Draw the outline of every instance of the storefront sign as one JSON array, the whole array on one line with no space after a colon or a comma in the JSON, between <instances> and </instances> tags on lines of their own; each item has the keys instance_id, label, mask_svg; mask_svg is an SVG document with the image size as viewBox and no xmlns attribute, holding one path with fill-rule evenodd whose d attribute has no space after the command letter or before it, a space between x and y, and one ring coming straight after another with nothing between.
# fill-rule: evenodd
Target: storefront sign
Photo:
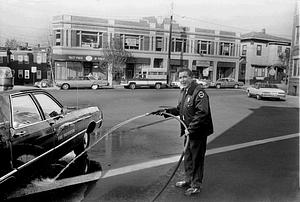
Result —
<instances>
[{"instance_id":1,"label":"storefront sign","mask_svg":"<svg viewBox=\"0 0 300 202\"><path fill-rule=\"evenodd\" d=\"M53 55L53 59L55 60L72 61L91 61L96 62L104 60L104 58L100 56L81 55Z\"/></svg>"},{"instance_id":2,"label":"storefront sign","mask_svg":"<svg viewBox=\"0 0 300 202\"><path fill-rule=\"evenodd\" d=\"M208 61L196 60L196 66L207 67L211 66L210 65L210 61Z\"/></svg>"}]
</instances>

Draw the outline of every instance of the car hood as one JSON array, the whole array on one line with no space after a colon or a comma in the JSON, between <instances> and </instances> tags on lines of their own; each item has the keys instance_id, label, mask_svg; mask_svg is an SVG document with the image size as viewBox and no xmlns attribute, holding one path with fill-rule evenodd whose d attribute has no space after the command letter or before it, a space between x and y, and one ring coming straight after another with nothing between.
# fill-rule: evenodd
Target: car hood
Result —
<instances>
[{"instance_id":1,"label":"car hood","mask_svg":"<svg viewBox=\"0 0 300 202\"><path fill-rule=\"evenodd\" d=\"M261 88L260 90L264 92L264 91L269 92L276 93L274 92L279 93L284 93L286 92L280 89L272 88Z\"/></svg>"}]
</instances>

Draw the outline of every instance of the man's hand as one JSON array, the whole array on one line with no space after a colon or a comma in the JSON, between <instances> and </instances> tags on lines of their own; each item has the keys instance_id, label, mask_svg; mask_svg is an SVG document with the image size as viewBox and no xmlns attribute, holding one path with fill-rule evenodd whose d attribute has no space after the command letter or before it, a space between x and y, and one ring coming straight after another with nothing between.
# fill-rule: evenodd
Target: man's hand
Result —
<instances>
[{"instance_id":1,"label":"man's hand","mask_svg":"<svg viewBox=\"0 0 300 202\"><path fill-rule=\"evenodd\" d=\"M189 132L186 128L184 134L186 136L190 135L189 134Z\"/></svg>"},{"instance_id":2,"label":"man's hand","mask_svg":"<svg viewBox=\"0 0 300 202\"><path fill-rule=\"evenodd\" d=\"M163 116L164 114L162 113L166 112L166 109L160 109L156 111L150 113L150 115L156 115Z\"/></svg>"}]
</instances>

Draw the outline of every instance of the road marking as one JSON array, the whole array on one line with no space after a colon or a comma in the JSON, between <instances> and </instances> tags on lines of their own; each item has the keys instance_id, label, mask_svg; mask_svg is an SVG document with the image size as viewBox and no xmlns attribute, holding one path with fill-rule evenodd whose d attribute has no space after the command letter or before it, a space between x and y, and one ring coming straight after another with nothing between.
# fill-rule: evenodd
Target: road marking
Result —
<instances>
[{"instance_id":1,"label":"road marking","mask_svg":"<svg viewBox=\"0 0 300 202\"><path fill-rule=\"evenodd\" d=\"M102 172L104 173L102 177L100 178L106 178L133 172L138 171L144 169L160 166L167 164L178 162L180 155L176 155L168 158L165 158L156 160L152 160L147 162L131 165L118 168L109 170L105 172L106 171ZM299 137L299 133L294 133L296 134L293 134L282 136L253 141L244 143L216 148L207 150L206 155L210 155L236 150L248 147L264 144L268 143L273 142Z\"/></svg>"}]
</instances>

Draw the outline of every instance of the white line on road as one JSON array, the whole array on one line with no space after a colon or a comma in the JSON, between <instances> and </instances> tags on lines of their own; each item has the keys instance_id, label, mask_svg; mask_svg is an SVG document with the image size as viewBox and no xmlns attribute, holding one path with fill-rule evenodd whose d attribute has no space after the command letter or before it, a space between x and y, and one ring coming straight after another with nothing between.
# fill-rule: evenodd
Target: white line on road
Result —
<instances>
[{"instance_id":1,"label":"white line on road","mask_svg":"<svg viewBox=\"0 0 300 202\"><path fill-rule=\"evenodd\" d=\"M178 161L181 155L177 155L172 157L155 160L153 160L146 162L132 165L109 170L103 174L102 178L106 178L133 172L136 171L149 168L160 166L171 163L174 163ZM288 139L292 138L299 137L299 133L295 133L297 134L293 134L282 136L253 141L250 142L233 145L227 146L222 147L208 150L205 155L210 155L220 153L236 150L248 147L274 142Z\"/></svg>"}]
</instances>

